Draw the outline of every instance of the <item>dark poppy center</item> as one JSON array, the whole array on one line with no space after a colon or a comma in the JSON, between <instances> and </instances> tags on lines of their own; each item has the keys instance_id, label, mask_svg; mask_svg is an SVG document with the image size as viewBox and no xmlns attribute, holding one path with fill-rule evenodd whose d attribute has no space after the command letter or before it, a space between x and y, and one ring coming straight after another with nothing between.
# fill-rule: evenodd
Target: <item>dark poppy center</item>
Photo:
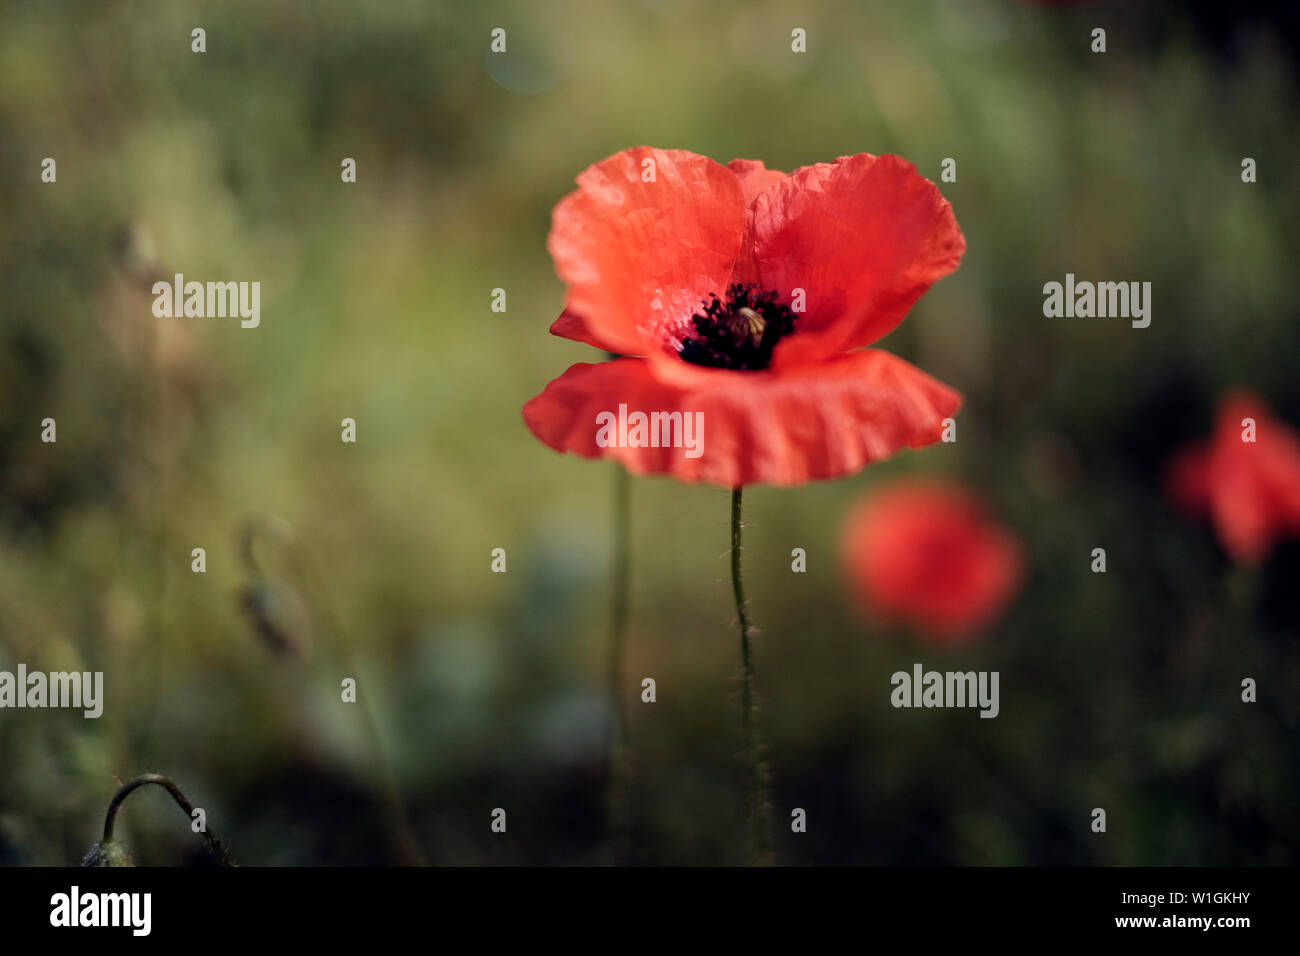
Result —
<instances>
[{"instance_id":1,"label":"dark poppy center","mask_svg":"<svg viewBox=\"0 0 1300 956\"><path fill-rule=\"evenodd\" d=\"M779 302L775 292L763 292L751 286L737 284L728 288L725 300L715 293L691 319L694 334L682 340L679 346L679 356L685 361L705 366L737 370L761 370L769 367L776 344L793 331L796 315L786 306Z\"/></svg>"}]
</instances>

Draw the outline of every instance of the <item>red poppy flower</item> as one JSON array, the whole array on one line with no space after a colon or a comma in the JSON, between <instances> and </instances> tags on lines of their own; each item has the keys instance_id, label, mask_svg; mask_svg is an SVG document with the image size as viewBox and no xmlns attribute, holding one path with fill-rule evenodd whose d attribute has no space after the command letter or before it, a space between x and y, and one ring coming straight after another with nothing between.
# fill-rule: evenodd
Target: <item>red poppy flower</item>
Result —
<instances>
[{"instance_id":1,"label":"red poppy flower","mask_svg":"<svg viewBox=\"0 0 1300 956\"><path fill-rule=\"evenodd\" d=\"M692 152L641 147L623 151L588 168L554 211L548 246L567 291L564 311L550 331L626 357L596 364L576 363L523 408L524 421L537 437L556 450L614 458L636 473L657 473L734 488L757 482L787 486L849 474L900 449L933 443L961 401L954 390L887 352L862 349L893 330L932 282L956 268L965 244L950 207L935 186L899 157L861 154L783 174L746 159L724 166ZM701 424L698 446L691 455L673 436L676 412ZM663 415L647 429L624 425L637 412ZM597 421L601 416L619 415L617 439Z\"/></svg>"},{"instance_id":2,"label":"red poppy flower","mask_svg":"<svg viewBox=\"0 0 1300 956\"><path fill-rule=\"evenodd\" d=\"M849 515L844 529L843 554L850 584L868 610L883 619L908 624L939 644L959 643L992 621L1018 591L1023 575L1023 551L1017 539L990 520L980 498L962 486L933 479L904 479L870 493Z\"/></svg>"},{"instance_id":3,"label":"red poppy flower","mask_svg":"<svg viewBox=\"0 0 1300 956\"><path fill-rule=\"evenodd\" d=\"M1276 418L1259 397L1242 390L1227 393L1219 405L1214 432L1208 441L1187 447L1172 458L1166 474L1167 490L1176 505L1194 516L1208 514L1224 548L1237 562L1248 564L1260 563L1280 537L1300 535L1300 435Z\"/></svg>"}]
</instances>

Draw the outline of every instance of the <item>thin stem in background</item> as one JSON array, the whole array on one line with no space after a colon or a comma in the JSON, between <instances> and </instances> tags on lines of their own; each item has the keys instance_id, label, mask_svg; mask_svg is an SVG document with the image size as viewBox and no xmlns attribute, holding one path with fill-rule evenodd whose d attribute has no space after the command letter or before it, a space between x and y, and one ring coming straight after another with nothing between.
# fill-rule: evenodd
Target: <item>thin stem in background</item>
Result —
<instances>
[{"instance_id":1,"label":"thin stem in background","mask_svg":"<svg viewBox=\"0 0 1300 956\"><path fill-rule=\"evenodd\" d=\"M630 476L622 466L616 465L613 500L614 516L613 563L611 617L607 679L611 718L608 791L606 801L607 852L612 863L625 862L629 842L630 816L628 785L628 748L629 732L624 683L624 659L629 606L630 574Z\"/></svg>"},{"instance_id":2,"label":"thin stem in background","mask_svg":"<svg viewBox=\"0 0 1300 956\"><path fill-rule=\"evenodd\" d=\"M742 672L741 681L743 743L748 777L748 808L751 858L754 863L768 863L768 820L767 775L763 760L761 737L758 725L755 695L755 672L741 568L742 488L738 487L732 490L731 509L731 575L740 631Z\"/></svg>"}]
</instances>

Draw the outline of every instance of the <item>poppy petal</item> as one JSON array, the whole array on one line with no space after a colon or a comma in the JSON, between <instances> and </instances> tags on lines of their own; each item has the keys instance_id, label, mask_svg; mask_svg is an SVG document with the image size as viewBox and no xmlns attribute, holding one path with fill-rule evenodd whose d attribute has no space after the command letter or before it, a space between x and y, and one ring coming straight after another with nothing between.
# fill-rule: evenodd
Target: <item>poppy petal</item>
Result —
<instances>
[{"instance_id":1,"label":"poppy petal","mask_svg":"<svg viewBox=\"0 0 1300 956\"><path fill-rule=\"evenodd\" d=\"M1218 412L1214 438L1209 512L1222 544L1236 561L1247 564L1258 564L1265 558L1277 540L1300 529L1300 444L1294 432L1276 417L1260 397L1241 389L1227 393ZM1253 422L1254 440L1245 440L1245 423Z\"/></svg>"},{"instance_id":2,"label":"poppy petal","mask_svg":"<svg viewBox=\"0 0 1300 956\"><path fill-rule=\"evenodd\" d=\"M554 210L548 244L558 274L568 287L565 310L572 318L557 322L552 331L619 354L642 355L660 346L666 337L682 326L710 295L724 291L743 243L746 221L744 196L737 175L709 158L686 151L639 147L622 151L588 168L577 177L578 189L561 201Z\"/></svg>"},{"instance_id":3,"label":"poppy petal","mask_svg":"<svg viewBox=\"0 0 1300 956\"><path fill-rule=\"evenodd\" d=\"M1261 398L1247 391L1234 389L1221 399L1211 440L1190 445L1175 454L1166 469L1166 490L1176 507L1193 516L1208 512L1220 542L1235 562L1253 565L1262 562L1279 539L1300 534L1300 435L1275 416Z\"/></svg>"},{"instance_id":4,"label":"poppy petal","mask_svg":"<svg viewBox=\"0 0 1300 956\"><path fill-rule=\"evenodd\" d=\"M730 488L756 483L788 486L850 474L905 447L921 447L939 440L944 419L954 413L962 400L957 392L888 352L869 350L841 356L815 367L795 367L783 372L741 372L704 368L666 380L656 374L656 363L633 359L574 365L523 408L524 421L537 437L552 448L589 457L610 457L637 474L665 474L684 481L703 481ZM619 414L622 405L626 414L677 413L701 413L698 456L692 458L680 441L676 447L603 447L597 442L598 414Z\"/></svg>"},{"instance_id":5,"label":"poppy petal","mask_svg":"<svg viewBox=\"0 0 1300 956\"><path fill-rule=\"evenodd\" d=\"M948 202L933 183L918 174L913 165L898 157L863 154L799 169L758 196L750 210L757 265L763 286L795 302L795 289L803 289L805 306L797 333L779 344L776 363L811 361L867 345L891 332L934 281L956 268L966 245Z\"/></svg>"},{"instance_id":6,"label":"poppy petal","mask_svg":"<svg viewBox=\"0 0 1300 956\"><path fill-rule=\"evenodd\" d=\"M609 351L614 351L588 329L587 325L580 316L566 309L551 325L549 331L554 335L566 338Z\"/></svg>"},{"instance_id":7,"label":"poppy petal","mask_svg":"<svg viewBox=\"0 0 1300 956\"><path fill-rule=\"evenodd\" d=\"M786 174L776 170L768 170L760 160L734 159L726 167L737 175L742 191L746 207L751 208L758 196L786 178ZM740 254L729 284L753 285L758 287L761 283L755 253L752 216L747 216L745 235Z\"/></svg>"},{"instance_id":8,"label":"poppy petal","mask_svg":"<svg viewBox=\"0 0 1300 956\"><path fill-rule=\"evenodd\" d=\"M1225 550L1239 563L1255 565L1261 562L1271 549L1279 534L1279 523L1270 505L1268 490L1264 487L1259 475L1247 462L1229 461L1219 468L1216 477L1220 484L1209 505L1211 519Z\"/></svg>"},{"instance_id":9,"label":"poppy petal","mask_svg":"<svg viewBox=\"0 0 1300 956\"><path fill-rule=\"evenodd\" d=\"M726 165L739 179L746 206L751 206L757 196L785 178L787 174L780 171L767 169L763 161L742 159L734 159Z\"/></svg>"}]
</instances>

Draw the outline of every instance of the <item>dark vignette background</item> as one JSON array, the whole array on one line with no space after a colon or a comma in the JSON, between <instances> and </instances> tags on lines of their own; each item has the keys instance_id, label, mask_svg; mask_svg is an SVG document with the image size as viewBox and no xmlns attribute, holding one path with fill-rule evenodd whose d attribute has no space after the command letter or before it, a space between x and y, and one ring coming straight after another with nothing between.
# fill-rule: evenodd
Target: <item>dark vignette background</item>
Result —
<instances>
[{"instance_id":1,"label":"dark vignette background","mask_svg":"<svg viewBox=\"0 0 1300 956\"><path fill-rule=\"evenodd\" d=\"M936 181L943 157L958 159L958 182L943 184L970 246L959 272L938 284L884 344L965 393L959 439L831 484L748 492L748 571L778 822L805 806L809 833L778 827L777 857L786 863L1121 864L1294 864L1300 861L1297 812L1300 544L1285 545L1255 574L1234 570L1206 528L1178 519L1162 494L1159 470L1174 448L1209 431L1216 398L1228 385L1247 384L1298 425L1296 11L1264 4L932 2L153 3L5 3L0 20L0 667L104 670L108 707L98 722L63 711L0 711L0 862L70 864L94 841L116 779L155 769L176 776L244 864L406 862L477 864L600 861L605 711L602 690L613 466L553 455L525 431L519 406L590 349L546 335L563 297L544 246L550 210L586 164L641 142L789 168L861 151L901 153ZM653 864L744 861L725 491L640 479L633 483L633 585L628 676L657 678L659 703L632 705L634 861ZM955 474L982 489L1030 550L1031 575L1015 607L974 646L945 655L853 614L837 568L839 521L861 491L902 472ZM890 709L887 676L914 663L1001 671L1002 715ZM262 282L262 327L151 316L150 282L170 274ZM1041 285L1064 275L1154 283L1153 324L1043 318ZM187 825L160 793L140 793L125 810L121 834L144 864L207 863ZM262 605L311 646L297 662L272 652L241 609L241 528L283 520L295 529L291 545L261 536ZM337 703L344 675L360 679L364 708ZM506 27L509 53L487 57L488 32ZM488 812L509 810L509 838L489 833ZM508 549L509 573L487 573L491 548ZM1241 677L1260 680L1259 703L1240 703ZM338 442L342 417L358 419L358 445ZM1088 52L1092 27L1108 29L1108 53ZM1109 573L1090 574L1088 553L1106 547ZM343 156L357 158L359 183L339 183ZM1109 833L1088 831L1094 806L1108 808ZM789 574L794 546L809 551L808 574ZM58 184L38 181L44 156L58 159ZM44 417L58 419L58 445L38 441ZM1259 183L1240 183L1242 157L1258 160ZM809 53L790 54L792 28L808 30ZM191 548L207 548L208 573L189 572ZM206 28L208 53L190 53L192 27ZM492 288L508 290L508 313L489 311Z\"/></svg>"}]
</instances>

